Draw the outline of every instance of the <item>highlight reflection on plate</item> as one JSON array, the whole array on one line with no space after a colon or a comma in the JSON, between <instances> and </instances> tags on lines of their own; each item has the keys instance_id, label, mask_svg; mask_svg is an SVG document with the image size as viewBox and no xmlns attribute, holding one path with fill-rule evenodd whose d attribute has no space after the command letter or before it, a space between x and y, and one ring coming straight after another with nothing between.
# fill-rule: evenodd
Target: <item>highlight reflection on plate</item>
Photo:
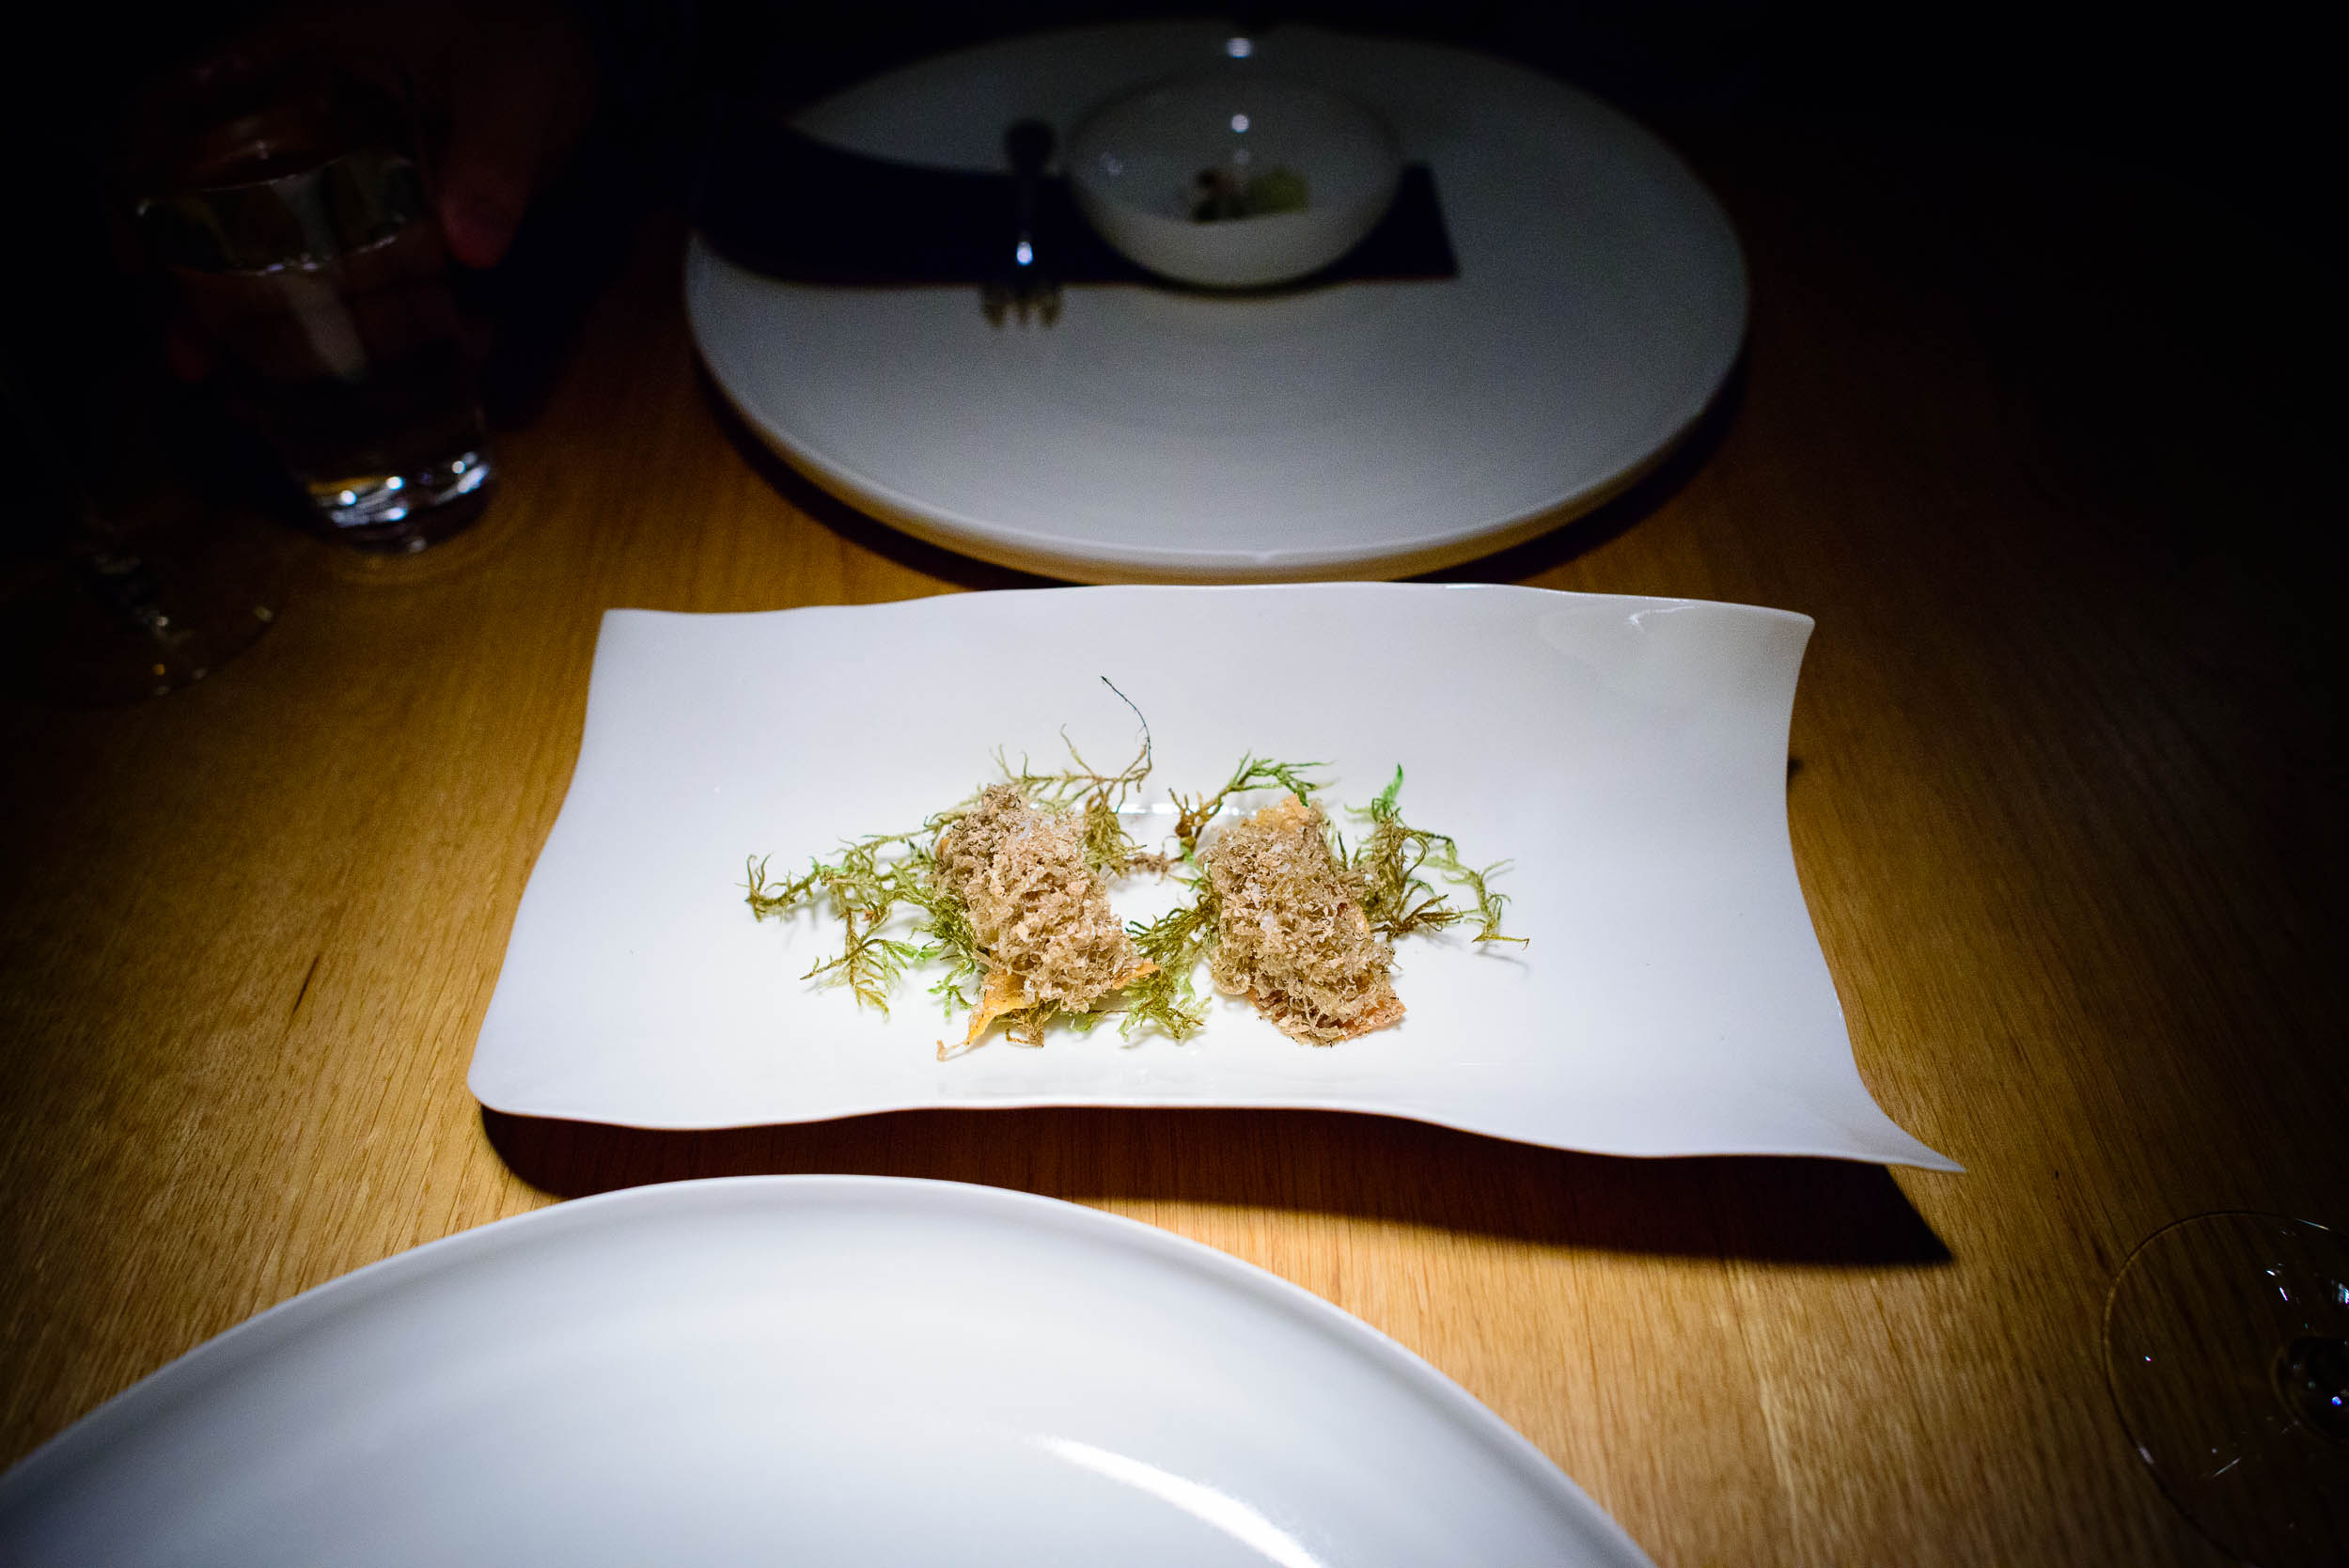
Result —
<instances>
[{"instance_id":1,"label":"highlight reflection on plate","mask_svg":"<svg viewBox=\"0 0 2349 1568\"><path fill-rule=\"evenodd\" d=\"M1647 1568L1647 1557L1545 1457L1435 1370L1326 1302L1206 1247L1080 1206L986 1187L865 1177L749 1177L640 1188L564 1203L403 1253L297 1297L211 1341L105 1405L0 1480L0 1556L18 1568L495 1564L903 1564L1384 1565L1464 1560Z\"/></svg>"}]
</instances>

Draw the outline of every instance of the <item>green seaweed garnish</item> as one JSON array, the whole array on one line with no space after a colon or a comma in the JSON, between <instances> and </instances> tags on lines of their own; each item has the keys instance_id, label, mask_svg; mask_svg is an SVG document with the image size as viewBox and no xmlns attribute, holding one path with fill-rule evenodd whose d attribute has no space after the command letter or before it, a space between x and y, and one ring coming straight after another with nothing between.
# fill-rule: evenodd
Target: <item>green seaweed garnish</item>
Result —
<instances>
[{"instance_id":1,"label":"green seaweed garnish","mask_svg":"<svg viewBox=\"0 0 2349 1568\"><path fill-rule=\"evenodd\" d=\"M1106 884L1145 872L1176 877L1182 900L1153 920L1125 922L1126 934L1151 968L1116 993L1122 1038L1154 1030L1181 1042L1204 1027L1208 1006L1195 977L1218 940L1215 893L1199 859L1200 837L1234 796L1276 787L1311 806L1323 784L1310 775L1324 764L1244 756L1221 788L1191 797L1173 792L1175 855L1148 852L1127 832L1120 812L1151 774L1153 751L1146 720L1137 753L1125 766L1107 772L1088 764L1063 732L1069 764L1044 772L995 757L1000 778L1038 811L1079 817L1085 866ZM910 970L938 964L944 973L929 988L949 1015L976 1005L966 983L983 979L991 965L968 909L939 875L938 844L986 793L984 788L911 831L849 840L832 859L816 859L794 880L775 881L763 856L746 861L745 898L755 918L784 917L800 909L830 914L842 927L841 948L800 978L846 985L857 1002L888 1012L888 999ZM1476 868L1461 861L1453 838L1404 823L1398 805L1404 776L1402 767L1368 808L1347 813L1369 826L1351 855L1335 828L1327 828L1333 855L1357 890L1372 930L1392 940L1475 919L1477 942L1524 942L1500 931L1507 899L1487 886L1506 862ZM1067 1009L1049 1001L1002 1014L1012 1039L1034 1044L1055 1022L1088 1031L1102 1020L1104 1009ZM894 922L911 917L910 935L885 934ZM1471 896L1464 907L1430 877Z\"/></svg>"},{"instance_id":2,"label":"green seaweed garnish","mask_svg":"<svg viewBox=\"0 0 2349 1568\"><path fill-rule=\"evenodd\" d=\"M1474 869L1459 860L1456 842L1449 836L1411 826L1402 821L1397 804L1404 775L1400 764L1392 780L1369 808L1347 814L1369 821L1371 828L1347 862L1359 879L1371 927L1393 940L1424 930L1440 930L1473 917L1479 921L1478 942L1504 941L1523 944L1527 939L1504 935L1499 928L1508 899L1490 890L1486 879L1507 869L1507 861ZM1426 868L1474 895L1474 910L1458 908L1419 874Z\"/></svg>"},{"instance_id":3,"label":"green seaweed garnish","mask_svg":"<svg viewBox=\"0 0 2349 1568\"><path fill-rule=\"evenodd\" d=\"M1183 861L1195 863L1198 839L1232 795L1276 785L1310 804L1323 784L1306 776L1306 771L1326 765L1319 762L1286 763L1245 755L1229 779L1215 792L1187 799L1178 792L1170 792L1170 798L1179 814L1175 833Z\"/></svg>"}]
</instances>

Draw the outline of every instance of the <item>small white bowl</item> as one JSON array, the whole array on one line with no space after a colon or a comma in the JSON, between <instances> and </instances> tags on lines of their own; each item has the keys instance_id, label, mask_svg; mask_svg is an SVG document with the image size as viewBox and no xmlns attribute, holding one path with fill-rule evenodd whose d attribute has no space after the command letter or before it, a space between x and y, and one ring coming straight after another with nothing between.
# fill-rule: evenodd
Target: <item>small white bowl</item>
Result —
<instances>
[{"instance_id":1,"label":"small white bowl","mask_svg":"<svg viewBox=\"0 0 2349 1568\"><path fill-rule=\"evenodd\" d=\"M1105 105L1090 114L1071 134L1066 163L1076 203L1106 241L1137 264L1174 280L1217 288L1249 288L1281 283L1309 274L1341 257L1370 231L1391 205L1402 172L1402 153L1392 131L1370 110L1339 93L1241 65L1164 83ZM1193 216L1195 182L1207 170L1219 170L1235 184L1277 170L1303 179L1305 205L1293 210L1208 219Z\"/></svg>"}]
</instances>

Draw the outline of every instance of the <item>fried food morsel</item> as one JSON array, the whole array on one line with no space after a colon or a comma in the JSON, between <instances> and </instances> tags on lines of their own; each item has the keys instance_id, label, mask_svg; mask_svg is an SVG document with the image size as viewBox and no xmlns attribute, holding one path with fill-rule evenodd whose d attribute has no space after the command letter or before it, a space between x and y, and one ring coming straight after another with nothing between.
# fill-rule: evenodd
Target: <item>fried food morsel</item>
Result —
<instances>
[{"instance_id":1,"label":"fried food morsel","mask_svg":"<svg viewBox=\"0 0 2349 1568\"><path fill-rule=\"evenodd\" d=\"M1405 1011L1391 982L1392 954L1388 943L1371 930L1355 876L1331 852L1323 812L1292 794L1216 834L1203 855L1216 901L1217 938L1210 971L1219 991L1247 995L1271 1022L1299 1042L1323 1046L1399 1022Z\"/></svg>"},{"instance_id":2,"label":"fried food morsel","mask_svg":"<svg viewBox=\"0 0 2349 1568\"><path fill-rule=\"evenodd\" d=\"M1038 810L1011 785L997 785L985 791L971 809L941 834L934 851L937 881L964 904L988 967L979 1002L974 1010L963 1049L976 1045L996 1018L1048 1003L1067 1011L1080 1012L1153 971L1156 965L1140 957L1123 925L1111 911L1107 889L1086 864L1081 823L1073 816Z\"/></svg>"}]
</instances>

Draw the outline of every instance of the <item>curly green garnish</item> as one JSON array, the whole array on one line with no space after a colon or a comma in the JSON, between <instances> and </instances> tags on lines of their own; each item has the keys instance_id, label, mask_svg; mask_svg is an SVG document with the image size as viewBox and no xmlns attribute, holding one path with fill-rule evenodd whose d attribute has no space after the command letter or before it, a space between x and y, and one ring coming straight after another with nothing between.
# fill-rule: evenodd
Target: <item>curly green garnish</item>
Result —
<instances>
[{"instance_id":1,"label":"curly green garnish","mask_svg":"<svg viewBox=\"0 0 2349 1568\"><path fill-rule=\"evenodd\" d=\"M1035 1044L1055 1022L1089 1030L1114 1003L1124 1038L1153 1030L1181 1042L1202 1028L1209 1011L1195 976L1219 945L1217 894L1200 861L1200 838L1235 796L1276 788L1309 806L1323 785L1309 775L1325 764L1245 756L1220 789L1192 797L1173 792L1175 855L1146 852L1126 830L1120 811L1151 772L1151 745L1146 721L1135 758L1114 772L1094 768L1068 743L1069 766L1046 773L996 757L1002 781L928 819L918 830L854 839L788 882L771 877L766 857L746 861L744 888L754 918L784 917L801 909L830 914L842 927L842 947L801 978L846 985L857 1002L887 1013L889 997L910 970L937 964L944 972L929 989L948 1013L978 1009L969 1046L998 1018L1013 1040ZM1391 782L1357 817L1369 829L1351 855L1334 829L1323 828L1373 932L1389 940L1476 920L1476 942L1523 942L1500 931L1507 899L1487 886L1507 863L1474 868L1461 860L1451 837L1405 823L1397 805L1404 776L1399 766ZM1037 917L1018 898L1005 905L996 880L1009 862L972 857L973 834L991 844L1036 844L1029 833L1060 845L1056 861L1019 861L1023 875L1057 878L1045 894L1068 908L1091 901L1091 980L1077 986L1039 955L1065 938L1038 941ZM1102 925L1102 887L1143 871L1178 877L1184 899L1155 920ZM976 917L957 884L991 911ZM1430 877L1471 897L1464 908ZM982 927L1011 943L993 950ZM909 935L885 934L910 917ZM971 867L994 868L974 882ZM954 856L950 876L940 856Z\"/></svg>"},{"instance_id":2,"label":"curly green garnish","mask_svg":"<svg viewBox=\"0 0 2349 1568\"><path fill-rule=\"evenodd\" d=\"M1347 862L1359 877L1371 927L1392 939L1425 930L1440 930L1473 917L1479 921L1476 942L1524 942L1527 939L1504 935L1499 927L1508 898L1490 890L1486 880L1506 869L1507 861L1475 869L1459 860L1455 840L1447 835L1413 827L1402 821L1397 804L1404 774L1399 765L1393 779L1369 808L1347 814L1370 822L1370 830ZM1473 911L1456 907L1419 873L1429 868L1453 885L1474 894Z\"/></svg>"}]
</instances>

